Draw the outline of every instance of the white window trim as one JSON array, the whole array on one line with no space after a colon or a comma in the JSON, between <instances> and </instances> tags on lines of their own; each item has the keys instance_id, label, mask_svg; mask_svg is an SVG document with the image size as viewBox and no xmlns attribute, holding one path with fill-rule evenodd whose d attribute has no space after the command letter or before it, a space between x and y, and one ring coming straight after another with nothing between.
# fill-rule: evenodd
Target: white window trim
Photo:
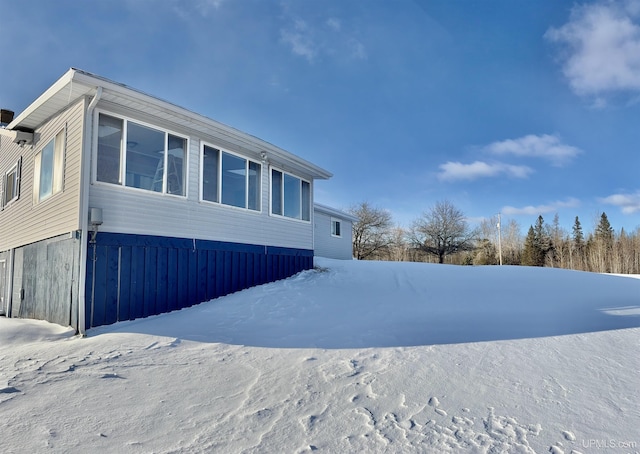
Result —
<instances>
[{"instance_id":1,"label":"white window trim","mask_svg":"<svg viewBox=\"0 0 640 454\"><path fill-rule=\"evenodd\" d=\"M22 157L20 157L12 167L5 173L2 184L2 189L0 202L2 209L10 205L14 202L20 198L21 175L22 165ZM9 174L14 173L14 171L16 175L14 180L13 189L13 197L9 200L5 200L7 192L7 183Z\"/></svg>"},{"instance_id":2,"label":"white window trim","mask_svg":"<svg viewBox=\"0 0 640 454\"><path fill-rule=\"evenodd\" d=\"M313 187L312 182L295 174L274 166L270 166L268 171L269 177L269 215L279 219L284 219L292 221L301 222L309 224L313 221ZM284 176L285 174L289 175L300 180L301 184L300 189L301 193L300 202L300 208L301 218L296 218L285 216L284 213L285 209L284 204ZM281 195L282 198L281 203L283 214L282 215L273 213L273 189L273 181L272 183L273 170L277 171L283 174L282 184L283 184ZM309 220L302 219L303 206L302 187L302 182L305 182L309 184Z\"/></svg>"},{"instance_id":3,"label":"white window trim","mask_svg":"<svg viewBox=\"0 0 640 454\"><path fill-rule=\"evenodd\" d=\"M341 219L333 217L330 218L331 226L331 236L335 238L342 238L342 226L343 222L342 219ZM339 227L340 233L335 235L334 231L334 223L340 224L340 229Z\"/></svg>"},{"instance_id":4,"label":"white window trim","mask_svg":"<svg viewBox=\"0 0 640 454\"><path fill-rule=\"evenodd\" d=\"M152 194L156 196L173 197L187 199L189 192L189 158L190 154L191 138L184 134L130 117L101 109L96 109L94 117L94 133L93 141L91 178L92 184L101 185L106 185L110 187L118 187L124 190L147 194ZM164 156L163 188L162 192L158 192L126 185L126 144L129 121L145 127L157 130L165 134L164 141L165 145ZM118 119L123 120L123 137L120 148L120 173L119 175L120 183L111 183L97 180L97 164L98 142L99 116L101 113ZM185 169L184 181L185 191L185 195L166 193L168 149L168 136L169 134L186 140L185 155L185 161L183 165Z\"/></svg>"},{"instance_id":5,"label":"white window trim","mask_svg":"<svg viewBox=\"0 0 640 454\"><path fill-rule=\"evenodd\" d=\"M62 129L57 132L52 138L45 142L43 146L35 153L34 158L33 191L33 201L34 205L46 202L54 197L59 193L63 193L64 189L67 139L67 129L66 124ZM52 193L43 198L40 197L41 159L43 150L53 141L53 151L52 188Z\"/></svg>"},{"instance_id":6,"label":"white window trim","mask_svg":"<svg viewBox=\"0 0 640 454\"><path fill-rule=\"evenodd\" d=\"M251 159L244 155L230 151L224 148L209 142L201 141L200 150L199 189L199 201L205 203L232 209L240 210L251 213L263 213L262 203L264 170L264 166L261 162ZM222 182L222 154L224 153L245 160L245 207L240 207L233 205L226 204L222 202L223 193ZM218 150L217 187L217 202L203 199L204 167L204 146ZM248 208L249 196L249 161L260 166L260 182L258 185L259 192L258 197L258 210Z\"/></svg>"}]
</instances>

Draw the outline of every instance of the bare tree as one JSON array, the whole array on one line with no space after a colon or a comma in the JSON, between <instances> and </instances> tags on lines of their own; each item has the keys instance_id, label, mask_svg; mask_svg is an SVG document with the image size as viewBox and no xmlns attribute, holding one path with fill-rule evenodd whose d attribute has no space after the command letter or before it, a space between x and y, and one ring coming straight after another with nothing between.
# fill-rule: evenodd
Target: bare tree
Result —
<instances>
[{"instance_id":1,"label":"bare tree","mask_svg":"<svg viewBox=\"0 0 640 454\"><path fill-rule=\"evenodd\" d=\"M357 260L379 258L379 255L387 249L391 241L391 237L390 232L392 224L391 215L388 211L382 209L371 207L366 201L349 209L349 213L359 218L353 225L353 255Z\"/></svg>"},{"instance_id":2,"label":"bare tree","mask_svg":"<svg viewBox=\"0 0 640 454\"><path fill-rule=\"evenodd\" d=\"M400 225L390 229L389 241L390 240L387 257L387 260L394 261L409 261L408 248L408 244L406 240L406 231Z\"/></svg>"},{"instance_id":3,"label":"bare tree","mask_svg":"<svg viewBox=\"0 0 640 454\"><path fill-rule=\"evenodd\" d=\"M444 258L449 255L460 252L473 250L475 234L469 227L464 214L452 204L446 200L437 203L414 222L411 231L412 242L419 249L438 258L438 263L444 263Z\"/></svg>"},{"instance_id":4,"label":"bare tree","mask_svg":"<svg viewBox=\"0 0 640 454\"><path fill-rule=\"evenodd\" d=\"M503 256L503 264L515 265L520 264L523 246L524 243L522 238L520 225L515 220L511 219L506 224L503 222L502 244Z\"/></svg>"}]
</instances>

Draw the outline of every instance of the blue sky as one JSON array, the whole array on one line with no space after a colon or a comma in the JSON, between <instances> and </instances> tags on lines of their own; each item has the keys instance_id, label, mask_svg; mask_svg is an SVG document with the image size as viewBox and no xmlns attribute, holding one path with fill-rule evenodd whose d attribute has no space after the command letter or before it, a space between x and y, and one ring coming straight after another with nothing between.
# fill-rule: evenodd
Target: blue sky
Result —
<instances>
[{"instance_id":1,"label":"blue sky","mask_svg":"<svg viewBox=\"0 0 640 454\"><path fill-rule=\"evenodd\" d=\"M335 177L316 185L316 201L343 209L364 201L391 211L395 223L406 226L440 200L449 200L474 221L502 212L503 219L515 219L525 231L540 213L549 224L557 212L562 225L569 230L577 214L587 232L605 210L615 230L640 228L640 1L582 2L551 0L526 1L372 0L98 0L94 1L0 0L0 34L3 48L0 75L0 104L19 113L69 68L75 67L113 79L260 137L331 171Z\"/></svg>"}]
</instances>

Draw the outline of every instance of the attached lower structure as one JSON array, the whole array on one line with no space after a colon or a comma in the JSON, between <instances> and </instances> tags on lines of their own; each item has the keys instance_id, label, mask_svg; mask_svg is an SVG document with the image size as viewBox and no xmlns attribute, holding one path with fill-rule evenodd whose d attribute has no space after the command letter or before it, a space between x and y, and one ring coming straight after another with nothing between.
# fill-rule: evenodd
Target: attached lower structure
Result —
<instances>
[{"instance_id":1,"label":"attached lower structure","mask_svg":"<svg viewBox=\"0 0 640 454\"><path fill-rule=\"evenodd\" d=\"M212 241L139 235L99 233L88 249L87 265L85 327L89 328L163 313L181 309L254 286L286 278L313 267L313 251L287 248Z\"/></svg>"}]
</instances>

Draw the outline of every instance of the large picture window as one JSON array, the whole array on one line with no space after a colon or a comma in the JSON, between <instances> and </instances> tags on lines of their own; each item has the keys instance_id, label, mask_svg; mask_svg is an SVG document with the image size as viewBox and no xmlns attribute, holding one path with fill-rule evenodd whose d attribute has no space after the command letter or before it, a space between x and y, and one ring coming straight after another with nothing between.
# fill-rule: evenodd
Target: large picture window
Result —
<instances>
[{"instance_id":1,"label":"large picture window","mask_svg":"<svg viewBox=\"0 0 640 454\"><path fill-rule=\"evenodd\" d=\"M218 202L226 205L258 211L260 210L261 165L257 163L236 155L228 153L207 145L203 145L202 156L202 199L207 201Z\"/></svg>"},{"instance_id":2,"label":"large picture window","mask_svg":"<svg viewBox=\"0 0 640 454\"><path fill-rule=\"evenodd\" d=\"M19 198L20 188L21 171L22 157L17 162L4 176L3 186L4 190L2 194L2 207Z\"/></svg>"},{"instance_id":3,"label":"large picture window","mask_svg":"<svg viewBox=\"0 0 640 454\"><path fill-rule=\"evenodd\" d=\"M98 123L98 139L96 180L161 193L186 196L186 171L187 139L155 128L100 113Z\"/></svg>"},{"instance_id":4,"label":"large picture window","mask_svg":"<svg viewBox=\"0 0 640 454\"><path fill-rule=\"evenodd\" d=\"M64 166L65 132L66 131L62 130L35 155L34 182L34 199L36 203L42 201L63 190Z\"/></svg>"},{"instance_id":5,"label":"large picture window","mask_svg":"<svg viewBox=\"0 0 640 454\"><path fill-rule=\"evenodd\" d=\"M272 214L308 221L310 220L311 194L310 187L310 183L287 173L272 169L271 178L271 198L271 210Z\"/></svg>"}]
</instances>

